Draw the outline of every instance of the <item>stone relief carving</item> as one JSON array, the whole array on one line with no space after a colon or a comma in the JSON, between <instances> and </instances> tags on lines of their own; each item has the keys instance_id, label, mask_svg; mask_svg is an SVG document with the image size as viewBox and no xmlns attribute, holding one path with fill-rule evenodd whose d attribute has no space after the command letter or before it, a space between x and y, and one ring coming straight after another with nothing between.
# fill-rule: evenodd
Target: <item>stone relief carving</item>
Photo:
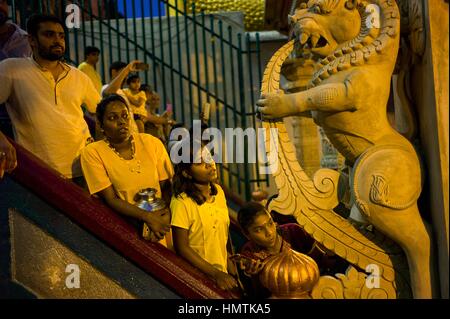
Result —
<instances>
[{"instance_id":1,"label":"stone relief carving","mask_svg":"<svg viewBox=\"0 0 450 319\"><path fill-rule=\"evenodd\" d=\"M392 0L311 0L290 17L294 38L274 55L266 68L262 85L262 99L258 102L259 110L264 116L264 128L277 128L279 133L278 168L274 175L279 191L278 197L270 203L270 209L295 216L299 224L316 240L332 252L347 260L352 266L347 273L328 278L321 277L312 294L316 298L409 298L411 291L415 298L432 298L430 238L416 204L421 191L421 171L416 152L410 142L390 126L386 116L391 77L394 70L400 39L400 15L396 2ZM309 114L324 131L331 143L345 158L351 172L349 187L353 203L352 211L358 212L374 228L360 227L332 211L338 203L339 172L321 168L310 180L295 158L295 149L289 139L283 122L276 119ZM300 61L296 64L301 68L305 60L312 61L314 65L307 87L287 95L279 91L281 66L287 58ZM369 275L365 270L374 265L380 269L380 290L366 290L361 280ZM266 147L269 153L270 147L268 139Z\"/></svg>"}]
</instances>

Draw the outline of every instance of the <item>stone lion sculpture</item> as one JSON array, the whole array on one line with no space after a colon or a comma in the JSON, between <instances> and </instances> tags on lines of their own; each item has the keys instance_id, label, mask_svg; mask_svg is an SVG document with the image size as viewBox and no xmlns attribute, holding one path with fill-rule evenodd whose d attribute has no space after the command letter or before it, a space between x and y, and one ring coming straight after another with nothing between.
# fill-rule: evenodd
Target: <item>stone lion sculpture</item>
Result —
<instances>
[{"instance_id":1,"label":"stone lion sculpture","mask_svg":"<svg viewBox=\"0 0 450 319\"><path fill-rule=\"evenodd\" d=\"M387 117L387 104L389 99L391 78L396 63L400 34L400 17L396 2L392 0L310 0L290 17L294 39L274 57L263 81L263 94L258 103L258 109L267 125L282 127L278 120L288 116L309 115L322 128L333 145L345 158L350 170L350 187L352 202L352 215L359 214L360 220L365 220L400 246L406 255L410 277L410 285L414 298L432 298L431 259L431 239L418 210L417 201L421 191L422 180L420 163L415 150L409 141L391 127ZM280 189L279 200L273 202L274 207L289 210L313 237L320 241L329 249L349 260L350 255L355 254L350 263L363 267L370 263L371 255L364 250L374 248L364 239L356 239L357 232L352 238L339 240L349 235L351 231L342 231L348 224L330 213L331 204L326 207L319 203L323 196L316 179L312 182L303 182L308 178L300 173L300 169L286 152L279 159L281 164L275 178ZM274 87L277 81L270 78L270 74L278 73L280 63L289 55L313 61L314 71L305 90L287 95ZM287 197L293 197L297 204L289 206L285 205ZM311 195L312 184L316 195ZM361 245L356 247L354 241L358 241ZM380 256L379 265L384 262ZM329 179L338 182L335 177Z\"/></svg>"}]
</instances>

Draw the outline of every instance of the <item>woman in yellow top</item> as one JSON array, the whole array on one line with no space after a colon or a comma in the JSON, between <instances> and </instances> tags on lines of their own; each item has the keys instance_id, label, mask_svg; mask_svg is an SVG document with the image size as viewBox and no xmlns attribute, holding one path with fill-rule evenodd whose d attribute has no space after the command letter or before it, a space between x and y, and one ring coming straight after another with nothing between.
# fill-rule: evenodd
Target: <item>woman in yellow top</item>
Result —
<instances>
[{"instance_id":1,"label":"woman in yellow top","mask_svg":"<svg viewBox=\"0 0 450 319\"><path fill-rule=\"evenodd\" d=\"M181 148L190 148L190 158L175 165L175 175L173 181L173 196L171 202L173 242L175 250L179 254L193 265L212 278L221 289L230 290L237 287L237 282L229 273L237 273L228 257L227 249L229 220L228 210L224 193L220 186L215 183L217 176L215 164L206 148L199 148L195 157L192 145ZM188 138L178 143L191 143Z\"/></svg>"},{"instance_id":2,"label":"woman in yellow top","mask_svg":"<svg viewBox=\"0 0 450 319\"><path fill-rule=\"evenodd\" d=\"M97 107L96 115L105 138L89 145L81 151L81 165L90 193L100 195L111 208L124 215L143 221L150 228L153 241L161 240L170 229L170 213L168 209L158 214L151 214L135 206L135 196L141 189L152 188L157 190L157 197L161 197L168 202L170 198L171 179L173 175L173 168L166 150L160 140L150 135L142 133L130 134L129 128L130 120L127 105L123 97L113 94L103 99Z\"/></svg>"}]
</instances>

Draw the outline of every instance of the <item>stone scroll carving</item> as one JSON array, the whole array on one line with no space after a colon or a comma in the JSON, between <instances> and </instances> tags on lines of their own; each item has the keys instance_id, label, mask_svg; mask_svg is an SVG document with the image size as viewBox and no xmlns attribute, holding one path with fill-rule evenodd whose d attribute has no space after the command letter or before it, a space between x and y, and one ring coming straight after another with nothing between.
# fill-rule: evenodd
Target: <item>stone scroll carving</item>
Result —
<instances>
[{"instance_id":1,"label":"stone scroll carving","mask_svg":"<svg viewBox=\"0 0 450 319\"><path fill-rule=\"evenodd\" d=\"M264 115L263 127L278 129L279 145L277 155L279 164L274 176L279 192L278 197L270 203L270 208L282 214L293 215L301 226L317 241L352 265L345 274L337 274L333 277L321 277L312 294L313 298L410 298L432 298L430 249L431 241L416 204L421 191L421 169L415 150L408 140L393 129L387 121L386 110L391 78L396 62L400 35L400 15L396 2L392 0L311 0L290 17L294 38L277 52L267 65L262 84L262 97L259 110ZM332 211L339 203L338 188L344 179L334 170L324 169L318 170L312 179L306 175L295 156L296 150L289 139L284 122L276 120L287 116L309 114L323 130L333 145L345 158L350 168L350 183L346 185L351 195L352 212L357 212L373 229L360 227ZM302 65L315 65L303 90L290 94L281 93L279 87L281 67L287 59L292 66L297 63L300 75ZM372 266L379 270L379 286L368 290L365 284ZM266 139L266 151L271 157L270 140Z\"/></svg>"}]
</instances>

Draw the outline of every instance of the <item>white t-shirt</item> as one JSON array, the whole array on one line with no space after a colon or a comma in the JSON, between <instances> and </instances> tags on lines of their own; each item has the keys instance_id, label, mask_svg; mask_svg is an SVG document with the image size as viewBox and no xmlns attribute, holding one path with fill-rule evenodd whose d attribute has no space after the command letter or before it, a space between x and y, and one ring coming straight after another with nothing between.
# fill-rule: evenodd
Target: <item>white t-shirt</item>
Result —
<instances>
[{"instance_id":1,"label":"white t-shirt","mask_svg":"<svg viewBox=\"0 0 450 319\"><path fill-rule=\"evenodd\" d=\"M184 193L179 197L172 197L170 207L172 214L171 225L177 227L188 230L188 235L189 245L198 255L220 271L227 272L227 251L226 247L228 239L229 228L230 222L228 209L224 192L220 186L215 184L218 192L214 198L214 202L210 203L205 202L201 205L198 204Z\"/></svg>"},{"instance_id":2,"label":"white t-shirt","mask_svg":"<svg viewBox=\"0 0 450 319\"><path fill-rule=\"evenodd\" d=\"M91 136L83 115L81 105L85 104L89 112L95 113L96 107L101 98L88 77L82 72L75 68L64 63L60 63L65 70L56 81L50 71L37 64L33 58L13 58L0 62L0 104L6 102L6 107L12 122L16 141L63 175L68 178L82 176L79 158L81 149L85 147Z\"/></svg>"}]
</instances>

